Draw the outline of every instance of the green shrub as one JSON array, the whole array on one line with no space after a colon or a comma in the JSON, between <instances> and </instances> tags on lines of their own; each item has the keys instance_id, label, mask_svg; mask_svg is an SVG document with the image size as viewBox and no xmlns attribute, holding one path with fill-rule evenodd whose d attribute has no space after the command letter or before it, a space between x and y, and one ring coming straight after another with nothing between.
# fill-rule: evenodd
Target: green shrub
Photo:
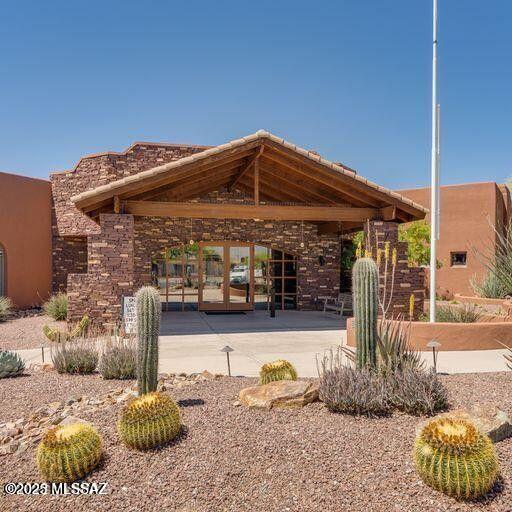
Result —
<instances>
[{"instance_id":1,"label":"green shrub","mask_svg":"<svg viewBox=\"0 0 512 512\"><path fill-rule=\"evenodd\" d=\"M378 327L377 350L378 367L381 372L393 372L407 368L420 369L424 367L424 363L422 362L420 352L412 348L409 342L410 330L408 325L399 320L389 320L384 322L380 322Z\"/></svg>"},{"instance_id":2,"label":"green shrub","mask_svg":"<svg viewBox=\"0 0 512 512\"><path fill-rule=\"evenodd\" d=\"M436 309L436 321L439 322L466 323L473 323L477 322L482 318L482 314L479 310L476 305L470 304L464 304L460 306L443 306Z\"/></svg>"},{"instance_id":3,"label":"green shrub","mask_svg":"<svg viewBox=\"0 0 512 512\"><path fill-rule=\"evenodd\" d=\"M37 449L36 459L41 474L45 481L56 482L72 482L84 477L96 467L101 459L102 449L102 444L100 436L92 426L84 423L74 423L63 426L59 426L49 429L42 439Z\"/></svg>"},{"instance_id":4,"label":"green shrub","mask_svg":"<svg viewBox=\"0 0 512 512\"><path fill-rule=\"evenodd\" d=\"M176 438L181 429L180 413L177 404L167 395L157 392L150 392L131 400L123 409L117 425L118 431L122 441L129 447L141 450L149 449L161 446Z\"/></svg>"},{"instance_id":5,"label":"green shrub","mask_svg":"<svg viewBox=\"0 0 512 512\"><path fill-rule=\"evenodd\" d=\"M13 352L9 351L2 350L0 353L0 378L14 377L18 376L22 374L25 368L25 363L19 355Z\"/></svg>"},{"instance_id":6,"label":"green shrub","mask_svg":"<svg viewBox=\"0 0 512 512\"><path fill-rule=\"evenodd\" d=\"M489 270L480 283L474 278L470 280L471 286L478 297L489 298L502 299L506 297L510 294L511 290L497 277L493 271Z\"/></svg>"},{"instance_id":7,"label":"green shrub","mask_svg":"<svg viewBox=\"0 0 512 512\"><path fill-rule=\"evenodd\" d=\"M297 374L296 370L292 364L285 360L276 360L276 361L264 364L260 370L260 384L263 385L274 381L289 380L297 381Z\"/></svg>"},{"instance_id":8,"label":"green shrub","mask_svg":"<svg viewBox=\"0 0 512 512\"><path fill-rule=\"evenodd\" d=\"M12 300L8 297L2 296L0 296L0 322L6 321L11 312L11 310L13 306Z\"/></svg>"},{"instance_id":9,"label":"green shrub","mask_svg":"<svg viewBox=\"0 0 512 512\"><path fill-rule=\"evenodd\" d=\"M404 369L395 371L387 376L388 388L388 395L390 403L394 408L411 415L433 415L448 408L448 394L446 389L439 379L435 372L421 369L406 368Z\"/></svg>"},{"instance_id":10,"label":"green shrub","mask_svg":"<svg viewBox=\"0 0 512 512\"><path fill-rule=\"evenodd\" d=\"M496 481L499 473L499 465L493 444L489 437L482 433L470 422L461 418L449 417L442 417L433 420L426 424L416 438L414 450L414 458L417 470L423 481L435 489L459 499L474 499L483 496L492 488Z\"/></svg>"},{"instance_id":11,"label":"green shrub","mask_svg":"<svg viewBox=\"0 0 512 512\"><path fill-rule=\"evenodd\" d=\"M57 321L63 320L67 319L68 303L67 295L60 292L54 295L53 295L43 304L43 308L46 314L52 318Z\"/></svg>"},{"instance_id":12,"label":"green shrub","mask_svg":"<svg viewBox=\"0 0 512 512\"><path fill-rule=\"evenodd\" d=\"M58 373L79 374L89 374L94 372L98 364L99 356L97 348L94 340L80 339L69 341L51 347L51 351L52 361L56 370Z\"/></svg>"},{"instance_id":13,"label":"green shrub","mask_svg":"<svg viewBox=\"0 0 512 512\"><path fill-rule=\"evenodd\" d=\"M122 340L109 341L102 354L99 365L99 371L104 379L132 379L136 378L137 355L137 347L133 340L128 339Z\"/></svg>"}]
</instances>

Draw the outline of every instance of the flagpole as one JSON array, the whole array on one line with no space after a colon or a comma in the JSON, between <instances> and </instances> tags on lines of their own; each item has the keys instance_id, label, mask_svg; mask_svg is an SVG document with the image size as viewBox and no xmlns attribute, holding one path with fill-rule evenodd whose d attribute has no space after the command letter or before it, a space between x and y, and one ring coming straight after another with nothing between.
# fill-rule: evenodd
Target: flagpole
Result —
<instances>
[{"instance_id":1,"label":"flagpole","mask_svg":"<svg viewBox=\"0 0 512 512\"><path fill-rule=\"evenodd\" d=\"M439 238L439 107L437 101L437 45L438 17L437 0L433 0L433 48L432 71L432 142L431 165L431 197L430 220L430 275L429 286L430 290L429 303L429 316L430 322L435 322L436 318L436 265L437 261L436 252L436 243Z\"/></svg>"}]
</instances>

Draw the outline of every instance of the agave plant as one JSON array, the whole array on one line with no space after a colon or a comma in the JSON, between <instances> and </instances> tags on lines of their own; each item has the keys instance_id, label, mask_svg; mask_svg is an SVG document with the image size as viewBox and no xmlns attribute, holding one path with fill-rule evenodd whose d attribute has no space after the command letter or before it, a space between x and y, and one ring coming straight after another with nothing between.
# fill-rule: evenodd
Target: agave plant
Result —
<instances>
[{"instance_id":1,"label":"agave plant","mask_svg":"<svg viewBox=\"0 0 512 512\"><path fill-rule=\"evenodd\" d=\"M509 346L505 344L498 340L497 340L506 350L507 348L508 353L504 354L503 356L507 362L507 366L511 371L512 369L512 347Z\"/></svg>"},{"instance_id":2,"label":"agave plant","mask_svg":"<svg viewBox=\"0 0 512 512\"><path fill-rule=\"evenodd\" d=\"M0 378L14 377L22 374L25 368L25 362L21 359L19 355L13 352L9 351L0 351Z\"/></svg>"}]
</instances>

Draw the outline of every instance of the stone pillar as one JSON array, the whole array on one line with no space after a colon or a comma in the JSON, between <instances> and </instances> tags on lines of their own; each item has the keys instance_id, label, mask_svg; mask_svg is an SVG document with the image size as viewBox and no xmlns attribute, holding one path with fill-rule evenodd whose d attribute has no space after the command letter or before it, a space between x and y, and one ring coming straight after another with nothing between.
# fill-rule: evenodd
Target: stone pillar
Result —
<instances>
[{"instance_id":1,"label":"stone pillar","mask_svg":"<svg viewBox=\"0 0 512 512\"><path fill-rule=\"evenodd\" d=\"M79 320L84 314L88 314L93 323L104 325L114 324L120 320L121 315L121 299L123 295L132 295L134 291L134 220L132 215L118 214L100 214L100 221L101 233L89 235L87 240L88 256L88 272L84 274L68 274L68 320L73 321Z\"/></svg>"},{"instance_id":2,"label":"stone pillar","mask_svg":"<svg viewBox=\"0 0 512 512\"><path fill-rule=\"evenodd\" d=\"M409 266L407 256L407 242L398 241L398 226L397 222L371 221L365 225L365 239L369 245L373 258L377 260L377 249L381 252L379 269L380 279L380 290L381 302L384 300L388 318L403 316L408 321L410 312L411 295L414 296L413 318L417 319L423 310L425 291L425 276L423 268ZM393 250L396 250L396 263L393 276L393 264L392 260ZM385 256L386 246L389 254L387 265Z\"/></svg>"}]
</instances>

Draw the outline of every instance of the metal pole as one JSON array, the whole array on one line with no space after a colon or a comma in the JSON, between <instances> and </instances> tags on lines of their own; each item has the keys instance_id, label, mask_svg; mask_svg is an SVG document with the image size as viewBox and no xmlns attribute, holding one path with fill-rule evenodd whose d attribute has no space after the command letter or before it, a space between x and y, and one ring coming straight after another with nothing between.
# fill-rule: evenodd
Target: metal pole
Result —
<instances>
[{"instance_id":1,"label":"metal pole","mask_svg":"<svg viewBox=\"0 0 512 512\"><path fill-rule=\"evenodd\" d=\"M439 157L438 150L438 115L437 92L437 31L438 19L437 0L433 0L433 49L432 72L432 142L431 165L431 181L430 236L430 273L429 316L430 322L435 322L436 318L436 243L439 237L438 220L438 201L439 197L438 162Z\"/></svg>"},{"instance_id":2,"label":"metal pole","mask_svg":"<svg viewBox=\"0 0 512 512\"><path fill-rule=\"evenodd\" d=\"M231 377L230 359L230 357L229 352L226 352L227 358L228 374L229 377Z\"/></svg>"}]
</instances>

